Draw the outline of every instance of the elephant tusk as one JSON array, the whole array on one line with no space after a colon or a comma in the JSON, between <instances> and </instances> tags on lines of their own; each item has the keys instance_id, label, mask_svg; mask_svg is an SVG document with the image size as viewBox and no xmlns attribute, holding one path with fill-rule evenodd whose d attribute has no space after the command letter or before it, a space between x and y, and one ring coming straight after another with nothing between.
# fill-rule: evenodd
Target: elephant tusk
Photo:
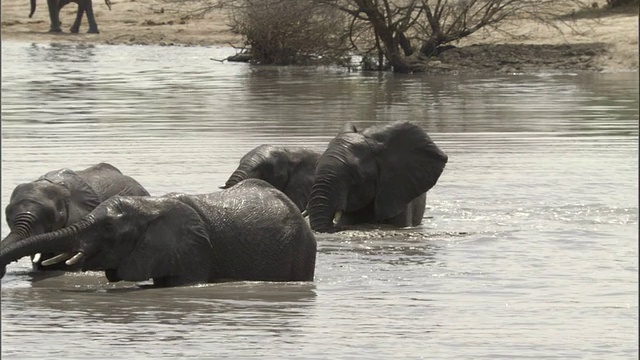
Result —
<instances>
[{"instance_id":1,"label":"elephant tusk","mask_svg":"<svg viewBox=\"0 0 640 360\"><path fill-rule=\"evenodd\" d=\"M333 224L336 225L338 224L342 215L342 211L337 211L339 212L336 212L333 220Z\"/></svg>"},{"instance_id":2,"label":"elephant tusk","mask_svg":"<svg viewBox=\"0 0 640 360\"><path fill-rule=\"evenodd\" d=\"M301 214L302 216L306 218L307 216L308 218L308 212L306 208Z\"/></svg>"},{"instance_id":3,"label":"elephant tusk","mask_svg":"<svg viewBox=\"0 0 640 360\"><path fill-rule=\"evenodd\" d=\"M41 253L36 253L38 254L35 254L32 260L32 263L36 264L40 262L41 258Z\"/></svg>"},{"instance_id":4,"label":"elephant tusk","mask_svg":"<svg viewBox=\"0 0 640 360\"><path fill-rule=\"evenodd\" d=\"M57 255L42 262L43 267L44 266L47 266L55 264L65 260L69 258L72 255L69 253L62 253L58 255Z\"/></svg>"},{"instance_id":5,"label":"elephant tusk","mask_svg":"<svg viewBox=\"0 0 640 360\"><path fill-rule=\"evenodd\" d=\"M70 266L75 264L81 260L85 255L83 252L78 252L77 254L65 262L66 265Z\"/></svg>"}]
</instances>

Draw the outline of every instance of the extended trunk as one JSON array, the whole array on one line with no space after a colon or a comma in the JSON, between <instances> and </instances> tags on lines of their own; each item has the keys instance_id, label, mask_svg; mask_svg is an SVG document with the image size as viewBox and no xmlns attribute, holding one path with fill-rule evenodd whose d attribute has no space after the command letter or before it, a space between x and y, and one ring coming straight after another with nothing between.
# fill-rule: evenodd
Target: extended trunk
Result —
<instances>
[{"instance_id":1,"label":"extended trunk","mask_svg":"<svg viewBox=\"0 0 640 360\"><path fill-rule=\"evenodd\" d=\"M76 223L65 228L52 232L38 235L6 244L4 242L0 243L0 266L4 266L25 256L32 255L38 253L60 253L72 250L75 244L73 238L77 233L90 226L94 221L90 219Z\"/></svg>"},{"instance_id":2,"label":"extended trunk","mask_svg":"<svg viewBox=\"0 0 640 360\"><path fill-rule=\"evenodd\" d=\"M3 247L8 246L27 237L28 236L23 236L19 234L16 232L12 231L3 239L1 243Z\"/></svg>"}]
</instances>

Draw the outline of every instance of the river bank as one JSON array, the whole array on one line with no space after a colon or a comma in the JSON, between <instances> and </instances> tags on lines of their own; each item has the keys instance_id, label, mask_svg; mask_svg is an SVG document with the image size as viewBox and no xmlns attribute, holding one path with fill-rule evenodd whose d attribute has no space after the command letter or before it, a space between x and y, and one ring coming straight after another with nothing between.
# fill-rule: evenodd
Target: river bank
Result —
<instances>
[{"instance_id":1,"label":"river bank","mask_svg":"<svg viewBox=\"0 0 640 360\"><path fill-rule=\"evenodd\" d=\"M445 52L428 63L430 71L455 71L459 70L511 72L545 70L608 71L638 71L638 7L629 7L619 10L605 9L603 0L598 8L584 9L558 20L554 26L547 26L531 21L520 21L511 25L506 33L480 31L454 44L456 48ZM94 11L101 34L87 34L87 24L84 18L79 34L70 34L68 29L75 17L76 7L73 3L62 9L61 18L64 34L48 34L49 21L46 3L41 1L32 19L28 19L29 2L25 0L7 0L2 2L2 40L41 43L55 43L206 46L242 46L242 37L229 31L227 14L221 10L214 10L201 19L190 15L190 8L169 9L163 0L117 0L112 2L112 11L100 1L94 2Z\"/></svg>"}]
</instances>

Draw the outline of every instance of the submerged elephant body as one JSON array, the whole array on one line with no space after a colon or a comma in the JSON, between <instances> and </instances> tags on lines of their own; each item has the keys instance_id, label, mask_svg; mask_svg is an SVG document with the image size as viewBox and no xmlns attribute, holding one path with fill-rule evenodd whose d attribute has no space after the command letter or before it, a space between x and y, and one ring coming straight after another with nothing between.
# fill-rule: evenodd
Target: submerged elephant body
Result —
<instances>
[{"instance_id":1,"label":"submerged elephant body","mask_svg":"<svg viewBox=\"0 0 640 360\"><path fill-rule=\"evenodd\" d=\"M45 233L63 228L78 221L88 214L106 199L116 195L149 196L149 193L134 179L121 173L119 169L107 163L100 163L86 169L78 171L63 169L52 171L31 182L18 185L14 190L5 211L7 223L10 229L8 236L2 241L2 245L8 245L34 235ZM38 270L75 270L62 264L53 267L43 268L39 263L54 255L49 253L43 253L41 257L34 259L34 268Z\"/></svg>"},{"instance_id":2,"label":"submerged elephant body","mask_svg":"<svg viewBox=\"0 0 640 360\"><path fill-rule=\"evenodd\" d=\"M266 181L289 197L301 211L305 209L309 198L313 182L316 165L321 155L319 151L303 148L291 148L269 145L260 145L243 156L238 167L221 188L226 189L248 178L256 178Z\"/></svg>"},{"instance_id":3,"label":"submerged elephant body","mask_svg":"<svg viewBox=\"0 0 640 360\"><path fill-rule=\"evenodd\" d=\"M65 252L50 262L66 260L70 264L78 262L83 270L103 270L110 281L144 281L152 278L156 286L171 286L232 280L277 281L312 281L315 274L316 240L309 226L296 207L285 195L264 181L250 178L229 189L205 195L170 194L160 197L136 197L116 196L104 202L78 223L62 230L33 237L20 244L0 247L0 265L9 263L25 256L44 251Z\"/></svg>"},{"instance_id":4,"label":"submerged elephant body","mask_svg":"<svg viewBox=\"0 0 640 360\"><path fill-rule=\"evenodd\" d=\"M341 226L366 223L381 224L391 224L397 226L416 226L421 223L425 208L427 191L435 185L448 160L447 155L435 145L428 135L417 125L407 122L395 122L385 126L368 128L359 132L354 125L348 123L330 143L318 162L314 182L307 209L311 226L315 230L321 232L332 232L340 230Z\"/></svg>"}]
</instances>

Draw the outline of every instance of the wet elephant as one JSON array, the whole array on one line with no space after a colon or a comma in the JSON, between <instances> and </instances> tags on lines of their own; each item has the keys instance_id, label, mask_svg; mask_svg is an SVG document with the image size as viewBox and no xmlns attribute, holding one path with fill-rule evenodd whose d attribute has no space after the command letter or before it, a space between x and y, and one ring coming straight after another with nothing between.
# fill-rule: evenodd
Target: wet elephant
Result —
<instances>
[{"instance_id":1,"label":"wet elephant","mask_svg":"<svg viewBox=\"0 0 640 360\"><path fill-rule=\"evenodd\" d=\"M318 162L314 182L307 209L312 229L321 232L332 232L340 230L342 226L367 223L388 224L402 227L420 225L425 210L426 192L435 185L449 159L420 127L409 122L395 122L384 126L367 128L361 131L348 122L330 143Z\"/></svg>"},{"instance_id":2,"label":"wet elephant","mask_svg":"<svg viewBox=\"0 0 640 360\"><path fill-rule=\"evenodd\" d=\"M112 196L119 195L149 196L147 190L134 179L124 174L114 166L106 163L100 163L83 170L75 171L68 169L62 169L50 172L31 182L20 184L13 191L5 211L6 219L10 232L0 244L7 245L21 241L27 237L60 229L76 222L88 214L102 202ZM43 253L33 257L33 265L35 270L76 270L61 264L57 266L43 268L40 263L55 254Z\"/></svg>"},{"instance_id":3,"label":"wet elephant","mask_svg":"<svg viewBox=\"0 0 640 360\"><path fill-rule=\"evenodd\" d=\"M269 184L259 179L247 179L228 189L205 195L168 194L161 197L147 197L115 196L101 204L79 222L61 230L35 236L13 244L0 244L0 265L5 265L22 257L39 252L54 252L63 253L46 261L44 265L66 260L67 265L79 264L83 270L104 271L109 281L145 281L152 278L155 286L174 286L224 281L312 281L314 277L317 244L312 231L296 206L282 193Z\"/></svg>"},{"instance_id":4,"label":"wet elephant","mask_svg":"<svg viewBox=\"0 0 640 360\"><path fill-rule=\"evenodd\" d=\"M226 182L221 188L226 189L247 178L256 178L261 179L269 183L289 197L301 211L305 209L311 192L316 164L320 157L321 152L305 148L291 148L269 145L260 145L250 151L241 158L239 165Z\"/></svg>"}]
</instances>

